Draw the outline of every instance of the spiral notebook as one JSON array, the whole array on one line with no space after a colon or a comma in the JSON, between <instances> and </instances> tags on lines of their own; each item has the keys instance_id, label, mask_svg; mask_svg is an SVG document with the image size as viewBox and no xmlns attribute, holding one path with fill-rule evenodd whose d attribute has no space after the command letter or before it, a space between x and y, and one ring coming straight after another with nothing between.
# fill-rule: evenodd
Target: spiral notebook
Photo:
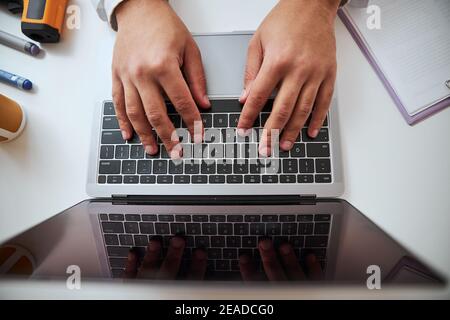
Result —
<instances>
[{"instance_id":1,"label":"spiral notebook","mask_svg":"<svg viewBox=\"0 0 450 320\"><path fill-rule=\"evenodd\" d=\"M450 0L371 0L367 2L369 7L355 5L351 3L340 10L339 16L366 57L377 73L408 124L412 125L449 106L450 106ZM374 7L379 9L380 29L369 28L367 22L373 22Z\"/></svg>"}]
</instances>

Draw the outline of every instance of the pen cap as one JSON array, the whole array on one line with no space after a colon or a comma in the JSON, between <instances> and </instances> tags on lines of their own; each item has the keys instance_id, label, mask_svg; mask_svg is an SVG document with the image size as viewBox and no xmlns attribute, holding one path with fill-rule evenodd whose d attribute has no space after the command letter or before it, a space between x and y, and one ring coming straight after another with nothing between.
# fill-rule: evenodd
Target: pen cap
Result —
<instances>
[{"instance_id":1,"label":"pen cap","mask_svg":"<svg viewBox=\"0 0 450 320\"><path fill-rule=\"evenodd\" d=\"M60 36L62 31L67 3L67 0L24 0L24 5L22 17L22 32L31 39L43 43L54 43L59 42Z\"/></svg>"},{"instance_id":2,"label":"pen cap","mask_svg":"<svg viewBox=\"0 0 450 320\"><path fill-rule=\"evenodd\" d=\"M20 135L24 128L26 119L24 111L18 103L7 97L1 94L0 95L0 143L8 142L11 141Z\"/></svg>"}]
</instances>

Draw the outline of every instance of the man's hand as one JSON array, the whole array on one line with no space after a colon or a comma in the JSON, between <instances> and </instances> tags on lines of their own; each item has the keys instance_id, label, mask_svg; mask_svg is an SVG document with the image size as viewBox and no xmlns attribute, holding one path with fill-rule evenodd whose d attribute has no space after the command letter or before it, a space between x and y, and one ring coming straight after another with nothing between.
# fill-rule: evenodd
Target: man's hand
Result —
<instances>
[{"instance_id":1,"label":"man's hand","mask_svg":"<svg viewBox=\"0 0 450 320\"><path fill-rule=\"evenodd\" d=\"M263 22L253 37L249 45L244 87L240 101L245 104L238 125L241 134L252 127L255 120L273 91L278 88L272 112L265 125L259 150L262 155L271 155L271 129L283 130L280 141L280 148L287 151L291 149L298 134L312 112L312 118L308 132L308 136L315 137L322 126L330 105L333 93L336 74L336 54L334 30L334 22L340 0L280 0Z\"/></svg>"},{"instance_id":2,"label":"man's hand","mask_svg":"<svg viewBox=\"0 0 450 320\"><path fill-rule=\"evenodd\" d=\"M138 135L148 154L152 155L158 152L158 147L151 128L154 128L161 139L172 158L179 158L181 151L178 139L174 133L175 129L167 114L164 98L166 94L187 125L189 131L195 143L201 143L203 129L199 130L200 134L194 135L194 121L202 125L200 114L196 104L203 108L208 108L210 104L206 94L206 84L200 52L188 30L165 0L133 0L124 2L116 10L118 30L114 51L112 70L113 82L113 99L115 104L117 117L125 140L131 139L134 130Z\"/></svg>"},{"instance_id":3,"label":"man's hand","mask_svg":"<svg viewBox=\"0 0 450 320\"><path fill-rule=\"evenodd\" d=\"M320 264L314 255L308 255L306 258L306 273L301 267L291 245L287 243L281 245L277 253L274 248L272 240L268 239L264 239L259 242L258 246L265 275L268 281L283 281L290 280L294 281L315 280L319 280L323 278L323 273ZM262 281L261 274L257 273L255 266L249 257L245 255L240 257L240 267L242 279L245 281Z\"/></svg>"},{"instance_id":4,"label":"man's hand","mask_svg":"<svg viewBox=\"0 0 450 320\"><path fill-rule=\"evenodd\" d=\"M130 251L126 267L124 273L124 278L138 278L164 280L175 280L179 272L182 258L185 247L185 240L180 237L175 237L171 239L167 254L161 263L161 254L162 246L160 241L155 239L150 240L144 257L141 264L139 264L139 257L134 251ZM187 275L187 279L192 280L203 280L206 272L207 262L206 252L200 249L193 251L191 265Z\"/></svg>"}]
</instances>

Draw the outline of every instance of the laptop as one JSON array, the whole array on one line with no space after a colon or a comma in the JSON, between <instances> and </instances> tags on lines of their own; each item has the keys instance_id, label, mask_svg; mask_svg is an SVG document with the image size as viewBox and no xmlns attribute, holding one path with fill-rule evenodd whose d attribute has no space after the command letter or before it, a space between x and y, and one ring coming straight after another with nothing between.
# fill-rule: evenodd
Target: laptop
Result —
<instances>
[{"instance_id":1,"label":"laptop","mask_svg":"<svg viewBox=\"0 0 450 320\"><path fill-rule=\"evenodd\" d=\"M132 247L142 260L149 240L157 236L162 242L162 259L173 235L182 235L186 242L180 272L180 276L189 266L194 248L202 248L207 252L208 262L206 280L240 280L239 257L244 253L254 261L257 272L264 272L257 246L261 238L271 237L276 248L287 241L292 245L299 263L304 266L307 255L314 255L320 265L321 279L327 283L343 282L351 284L366 285L368 267L375 264L382 269L385 281L405 283L442 283L442 279L345 201L338 199L343 190L336 98L317 139L310 139L303 129L290 153L274 150L272 158L260 159L257 154L258 133L270 113L273 100L269 101L262 112L251 135L240 137L236 134L237 121L242 107L237 100L242 89L246 52L251 33L197 34L195 39L202 53L212 108L202 113L205 129L205 143L193 145L185 135L182 140L184 157L181 162L172 162L161 144L159 154L155 156L146 155L137 136L128 141L122 140L112 102L105 101L97 106L94 121L87 187L91 200L87 200L3 244L2 248L9 248L8 267L0 267L7 274L22 253L27 251L33 278L65 277L68 265L80 266L84 276L99 279L123 277L128 254ZM168 112L176 128L183 128L182 121L168 101Z\"/></svg>"}]
</instances>

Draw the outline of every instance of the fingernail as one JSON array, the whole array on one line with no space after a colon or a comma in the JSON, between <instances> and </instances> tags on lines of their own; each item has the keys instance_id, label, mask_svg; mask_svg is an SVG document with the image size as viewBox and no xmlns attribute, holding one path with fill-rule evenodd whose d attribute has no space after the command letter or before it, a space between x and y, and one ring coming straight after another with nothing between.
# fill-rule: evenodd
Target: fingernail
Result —
<instances>
[{"instance_id":1,"label":"fingernail","mask_svg":"<svg viewBox=\"0 0 450 320\"><path fill-rule=\"evenodd\" d=\"M291 141L283 141L281 144L281 148L286 151L290 150L292 148L293 144Z\"/></svg>"},{"instance_id":2,"label":"fingernail","mask_svg":"<svg viewBox=\"0 0 450 320\"><path fill-rule=\"evenodd\" d=\"M200 260L203 260L207 258L207 256L206 252L202 249L199 248L194 251L194 253L195 257Z\"/></svg>"},{"instance_id":3,"label":"fingernail","mask_svg":"<svg viewBox=\"0 0 450 320\"><path fill-rule=\"evenodd\" d=\"M178 237L173 237L171 240L171 245L172 247L177 249L181 248L184 244L184 240L182 238Z\"/></svg>"},{"instance_id":4,"label":"fingernail","mask_svg":"<svg viewBox=\"0 0 450 320\"><path fill-rule=\"evenodd\" d=\"M199 144L202 143L203 139L203 138L202 134L194 134L194 142L195 144Z\"/></svg>"},{"instance_id":5,"label":"fingernail","mask_svg":"<svg viewBox=\"0 0 450 320\"><path fill-rule=\"evenodd\" d=\"M282 244L284 245L280 246L280 251L283 255L287 255L291 253L291 249L290 245L286 244Z\"/></svg>"},{"instance_id":6,"label":"fingernail","mask_svg":"<svg viewBox=\"0 0 450 320\"><path fill-rule=\"evenodd\" d=\"M124 130L122 130L121 133L124 140L128 140L129 138L129 137L128 133Z\"/></svg>"},{"instance_id":7,"label":"fingernail","mask_svg":"<svg viewBox=\"0 0 450 320\"><path fill-rule=\"evenodd\" d=\"M148 244L148 250L152 251L156 251L160 249L160 243L157 241L151 240Z\"/></svg>"},{"instance_id":8,"label":"fingernail","mask_svg":"<svg viewBox=\"0 0 450 320\"><path fill-rule=\"evenodd\" d=\"M181 157L181 153L182 149L179 147L178 146L180 145L178 145L176 146L172 149L170 153L171 159L176 160L180 159Z\"/></svg>"},{"instance_id":9,"label":"fingernail","mask_svg":"<svg viewBox=\"0 0 450 320\"><path fill-rule=\"evenodd\" d=\"M206 105L211 106L211 104L208 96L206 94L203 98Z\"/></svg>"},{"instance_id":10,"label":"fingernail","mask_svg":"<svg viewBox=\"0 0 450 320\"><path fill-rule=\"evenodd\" d=\"M238 127L237 132L240 137L245 137L247 131L248 130L243 128L239 128Z\"/></svg>"},{"instance_id":11,"label":"fingernail","mask_svg":"<svg viewBox=\"0 0 450 320\"><path fill-rule=\"evenodd\" d=\"M240 98L241 99L243 99L246 93L246 89L244 88L241 93Z\"/></svg>"},{"instance_id":12,"label":"fingernail","mask_svg":"<svg viewBox=\"0 0 450 320\"><path fill-rule=\"evenodd\" d=\"M264 250L270 250L272 247L272 241L267 239L266 240L262 240L260 243L260 247Z\"/></svg>"},{"instance_id":13,"label":"fingernail","mask_svg":"<svg viewBox=\"0 0 450 320\"><path fill-rule=\"evenodd\" d=\"M319 130L318 129L314 129L311 133L310 137L311 136L313 138L317 137L317 136L319 132Z\"/></svg>"},{"instance_id":14,"label":"fingernail","mask_svg":"<svg viewBox=\"0 0 450 320\"><path fill-rule=\"evenodd\" d=\"M270 155L270 148L264 145L261 145L259 148L259 152L260 156L265 157L269 157Z\"/></svg>"},{"instance_id":15,"label":"fingernail","mask_svg":"<svg viewBox=\"0 0 450 320\"><path fill-rule=\"evenodd\" d=\"M153 148L154 147L149 145L145 147L145 150L147 154L152 155L155 153L155 149Z\"/></svg>"}]
</instances>

